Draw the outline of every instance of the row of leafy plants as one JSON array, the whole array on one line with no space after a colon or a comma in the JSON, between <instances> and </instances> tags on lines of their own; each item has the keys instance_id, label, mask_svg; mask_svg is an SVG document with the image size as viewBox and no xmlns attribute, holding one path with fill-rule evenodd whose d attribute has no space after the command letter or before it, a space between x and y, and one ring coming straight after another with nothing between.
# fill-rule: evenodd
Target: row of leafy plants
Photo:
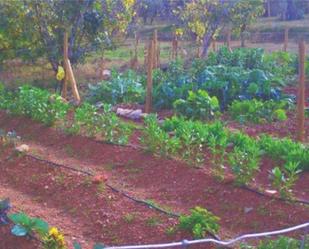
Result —
<instances>
[{"instance_id":1,"label":"row of leafy plants","mask_svg":"<svg viewBox=\"0 0 309 249\"><path fill-rule=\"evenodd\" d=\"M207 59L196 59L188 64L178 60L170 63L168 67L164 70L159 69L155 70L153 80L153 100L155 109L170 109L179 104L180 100L186 100L193 93L198 95L199 90L207 91L211 97L216 97L219 101L221 110L225 109L235 100L245 100L249 99L268 100L279 100L282 98L281 87L292 81L297 71L297 63L296 56L284 52L266 53L261 49L252 49L244 48L236 49L231 52L227 48L223 47L216 52L212 52ZM90 85L88 97L92 103L101 102L113 104L122 103L143 103L145 92L146 79L145 75L139 75L132 71L121 74L114 71L110 80L99 83L95 85Z\"/></svg>"},{"instance_id":2,"label":"row of leafy plants","mask_svg":"<svg viewBox=\"0 0 309 249\"><path fill-rule=\"evenodd\" d=\"M257 140L247 135L240 132L232 132L226 128L222 122L217 121L210 123L203 123L199 121L185 120L184 118L175 116L159 124L155 115L151 115L145 118L145 125L141 139L142 144L152 153L162 156L166 156L175 158L179 158L191 165L199 166L203 164L206 159L210 162L214 175L220 179L224 179L226 168L229 167L235 177L235 182L239 185L247 185L253 179L255 174L259 169L259 163L262 157L265 156L272 158L275 162L283 166L274 168L272 172L273 185L279 190L282 195L288 195L290 189L296 181L301 170L308 170L309 160L309 150L307 146L287 138L279 139L267 135L263 135ZM210 158L204 158L207 151L209 151Z\"/></svg>"},{"instance_id":3,"label":"row of leafy plants","mask_svg":"<svg viewBox=\"0 0 309 249\"><path fill-rule=\"evenodd\" d=\"M61 97L46 90L26 85L22 86L15 92L6 90L0 83L0 109L5 110L12 114L19 115L24 115L32 119L43 123L48 126L57 125L63 127L65 131L71 134L85 134L89 136L94 136L98 135L104 140L112 143L121 144L126 144L130 135L132 130L131 126L124 122L122 122L112 110L110 105L106 104L99 106L92 105L86 102L76 108L64 101ZM74 114L72 119L69 114Z\"/></svg>"}]
</instances>

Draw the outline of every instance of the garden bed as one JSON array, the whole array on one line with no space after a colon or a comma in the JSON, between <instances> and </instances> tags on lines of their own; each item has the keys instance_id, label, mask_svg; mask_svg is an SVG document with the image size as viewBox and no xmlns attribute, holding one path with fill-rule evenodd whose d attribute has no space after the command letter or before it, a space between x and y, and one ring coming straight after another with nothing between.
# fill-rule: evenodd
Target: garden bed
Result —
<instances>
[{"instance_id":1,"label":"garden bed","mask_svg":"<svg viewBox=\"0 0 309 249\"><path fill-rule=\"evenodd\" d=\"M262 231L281 228L302 223L309 218L308 210L306 206L299 204L288 203L259 195L242 188L234 186L232 179L227 178L224 182L217 181L210 173L210 162L206 161L201 169L197 169L177 160L160 158L146 153L136 146L119 146L106 144L89 138L78 136L68 136L58 130L46 127L27 118L10 116L1 111L0 118L0 127L6 131L15 130L25 143L31 147L29 153L37 157L56 163L91 172L98 175L102 174L107 175L109 184L139 199L147 200L167 210L177 213L188 213L190 209L196 206L202 206L221 218L220 222L221 228L219 235L223 238L228 238L243 233ZM9 160L4 161L10 153L9 149L1 154L1 161L2 173L0 177L1 195L8 193L1 188L5 187L13 189L22 195L30 196L43 210L31 209L31 203L27 207L27 213L34 216L38 215L48 220L63 231L68 242L72 243L74 238L88 245L99 242L109 245L115 245L137 243L158 243L189 238L189 234L179 232L168 234L167 229L177 223L177 219L165 215L133 201L118 193L114 192L107 187L103 189L91 183L86 175L53 167L49 164L25 156L21 157L13 157ZM252 184L258 187L269 188L268 171L277 164L264 157L261 163L261 171L256 176ZM309 192L306 186L309 176L308 172L303 172L293 191L296 197L309 200ZM50 209L56 210L64 215L70 223L63 223L49 215ZM13 204L18 200L18 196L10 196ZM74 223L78 228L73 228ZM135 138L135 144L139 141Z\"/></svg>"}]
</instances>

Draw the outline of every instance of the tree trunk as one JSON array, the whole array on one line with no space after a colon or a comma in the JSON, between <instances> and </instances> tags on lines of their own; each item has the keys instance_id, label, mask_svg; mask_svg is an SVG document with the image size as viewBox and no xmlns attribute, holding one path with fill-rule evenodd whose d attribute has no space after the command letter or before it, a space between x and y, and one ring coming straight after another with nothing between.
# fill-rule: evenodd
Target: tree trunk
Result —
<instances>
[{"instance_id":1,"label":"tree trunk","mask_svg":"<svg viewBox=\"0 0 309 249\"><path fill-rule=\"evenodd\" d=\"M242 32L240 36L241 40L241 47L244 48L245 46L245 36L243 32Z\"/></svg>"},{"instance_id":2,"label":"tree trunk","mask_svg":"<svg viewBox=\"0 0 309 249\"><path fill-rule=\"evenodd\" d=\"M203 39L202 48L202 57L207 57L208 53L208 50L211 44L213 33L214 32L210 32L206 34Z\"/></svg>"}]
</instances>

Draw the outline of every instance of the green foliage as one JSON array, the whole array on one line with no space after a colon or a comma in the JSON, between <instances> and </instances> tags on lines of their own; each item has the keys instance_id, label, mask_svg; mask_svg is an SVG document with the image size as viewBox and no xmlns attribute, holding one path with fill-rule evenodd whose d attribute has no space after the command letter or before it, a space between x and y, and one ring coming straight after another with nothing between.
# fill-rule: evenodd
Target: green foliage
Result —
<instances>
[{"instance_id":1,"label":"green foliage","mask_svg":"<svg viewBox=\"0 0 309 249\"><path fill-rule=\"evenodd\" d=\"M276 120L283 121L287 119L286 113L283 108L286 108L286 103L282 101L277 102L273 101L267 101L263 102L253 99L255 100L251 100L237 101L238 100L233 101L228 110L232 118L236 120L241 123L247 122L260 123L271 122Z\"/></svg>"},{"instance_id":2,"label":"green foliage","mask_svg":"<svg viewBox=\"0 0 309 249\"><path fill-rule=\"evenodd\" d=\"M291 238L282 236L275 240L267 240L260 242L258 246L253 246L243 245L242 244L241 249L297 249L301 248L301 241ZM309 249L309 244L307 243L306 242L303 249Z\"/></svg>"},{"instance_id":3,"label":"green foliage","mask_svg":"<svg viewBox=\"0 0 309 249\"><path fill-rule=\"evenodd\" d=\"M254 142L253 140L246 148L242 148L235 146L233 150L228 156L228 160L233 173L235 177L235 183L240 186L248 184L250 180L252 180L254 174L259 168L260 151L258 147Z\"/></svg>"},{"instance_id":4,"label":"green foliage","mask_svg":"<svg viewBox=\"0 0 309 249\"><path fill-rule=\"evenodd\" d=\"M140 103L144 101L145 89L144 85L142 83L142 78L133 71L130 70L123 74L118 73L114 70L112 73L111 79L107 81L104 81L95 85L89 84L89 90L87 99L92 103L102 102L111 104L124 103Z\"/></svg>"},{"instance_id":5,"label":"green foliage","mask_svg":"<svg viewBox=\"0 0 309 249\"><path fill-rule=\"evenodd\" d=\"M48 224L44 221L38 218L32 218L27 215L24 213L17 213L15 214L9 214L8 216L10 219L15 225L12 229L12 233L17 236L20 236L33 235L33 233L37 233L41 236L43 236L48 233Z\"/></svg>"},{"instance_id":6,"label":"green foliage","mask_svg":"<svg viewBox=\"0 0 309 249\"><path fill-rule=\"evenodd\" d=\"M95 244L93 247L93 249L103 249L106 247L102 244ZM75 242L73 244L74 249L82 249L82 247L79 243Z\"/></svg>"},{"instance_id":7,"label":"green foliage","mask_svg":"<svg viewBox=\"0 0 309 249\"><path fill-rule=\"evenodd\" d=\"M50 94L48 91L26 85L25 86L20 87L16 94L12 93L13 92L7 93L0 92L1 98L3 98L3 102L0 106L0 108L5 109L14 114L25 115L35 120L43 123L47 125L53 125L56 121L64 119L66 115L69 108L68 104L63 102L62 98L59 96Z\"/></svg>"},{"instance_id":8,"label":"green foliage","mask_svg":"<svg viewBox=\"0 0 309 249\"><path fill-rule=\"evenodd\" d=\"M179 138L175 137L170 137L168 133L161 128L158 123L156 115L149 115L144 119L145 125L141 139L142 144L146 146L148 151L154 154L158 154L162 156L173 155L177 155L178 152L180 148L180 142Z\"/></svg>"},{"instance_id":9,"label":"green foliage","mask_svg":"<svg viewBox=\"0 0 309 249\"><path fill-rule=\"evenodd\" d=\"M190 215L185 216L185 215L180 216L179 221L179 228L183 230L186 230L191 232L195 238L201 238L205 237L208 233L216 234L219 230L220 229L220 225L218 223L220 219L216 216L206 209L198 206L190 210L191 211Z\"/></svg>"},{"instance_id":10,"label":"green foliage","mask_svg":"<svg viewBox=\"0 0 309 249\"><path fill-rule=\"evenodd\" d=\"M55 71L63 56L63 34L66 28L69 34L69 56L72 63L80 61L87 53L96 49L109 47L116 36L118 37L125 32L133 16L133 9L134 1L123 0L105 1L84 1L78 4L72 5L70 1L58 1L42 0L34 2L30 0L23 1L0 1L0 49L4 51L0 58L8 59L20 56L25 59L30 60L43 57L47 58L52 65Z\"/></svg>"},{"instance_id":11,"label":"green foliage","mask_svg":"<svg viewBox=\"0 0 309 249\"><path fill-rule=\"evenodd\" d=\"M298 178L298 174L302 171L300 170L299 169L299 163L291 162L289 162L284 165L283 169L278 168L280 167L275 167L272 171L272 183L275 188L279 190L281 196L284 197L292 197L291 190Z\"/></svg>"},{"instance_id":12,"label":"green foliage","mask_svg":"<svg viewBox=\"0 0 309 249\"><path fill-rule=\"evenodd\" d=\"M294 141L288 138L277 139L267 135L262 135L258 143L261 149L268 156L276 160L281 160L286 163L292 162L295 163L299 163L299 169L308 170L309 160L309 150L307 146L303 144Z\"/></svg>"},{"instance_id":13,"label":"green foliage","mask_svg":"<svg viewBox=\"0 0 309 249\"><path fill-rule=\"evenodd\" d=\"M126 144L132 131L131 127L127 124L119 119L115 113L111 111L111 106L107 104L104 104L102 109L100 109L86 102L77 108L74 114L74 118L73 123L65 130L71 134L77 134L84 131L87 136L92 136L100 135L104 140L112 143L121 144Z\"/></svg>"},{"instance_id":14,"label":"green foliage","mask_svg":"<svg viewBox=\"0 0 309 249\"><path fill-rule=\"evenodd\" d=\"M273 69L280 67L280 62L274 62L271 67L269 61L266 65L264 61L265 52L260 49L236 49L231 52L226 48L222 47L218 52L210 54L207 60L196 59L186 69L183 64L178 61L174 62L168 67L166 72L156 71L154 78L154 92L153 96L154 102L154 107L158 109L165 108L171 108L173 103L179 99L187 100L190 90L195 93L199 90L207 91L209 95L217 97L220 103L221 109L225 109L234 100L246 100L254 98L260 100L279 100L283 97L279 88L292 76L292 71L295 70L295 65L288 65L293 69L282 72L276 71Z\"/></svg>"},{"instance_id":15,"label":"green foliage","mask_svg":"<svg viewBox=\"0 0 309 249\"><path fill-rule=\"evenodd\" d=\"M215 97L210 97L206 91L202 90L199 90L196 92L189 91L189 95L188 96L185 100L183 99L179 99L175 101L173 105L175 110L177 114L180 114L185 116L189 118L198 119L200 119L206 121L213 119L216 113L219 109L219 103L217 98Z\"/></svg>"}]
</instances>

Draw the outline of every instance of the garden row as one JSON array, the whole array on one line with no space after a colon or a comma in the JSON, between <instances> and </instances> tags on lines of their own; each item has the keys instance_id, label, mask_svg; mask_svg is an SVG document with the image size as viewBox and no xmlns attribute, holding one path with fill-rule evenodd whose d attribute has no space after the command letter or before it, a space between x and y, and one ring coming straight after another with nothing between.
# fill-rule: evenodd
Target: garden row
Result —
<instances>
[{"instance_id":1,"label":"garden row","mask_svg":"<svg viewBox=\"0 0 309 249\"><path fill-rule=\"evenodd\" d=\"M295 76L297 72L297 56L284 52L266 53L261 49L248 49L244 48L236 49L231 52L227 48L223 47L217 52L211 52L207 59L196 59L191 62L185 63L179 60L172 62L165 70L155 69L153 77L153 105L156 110L173 108L177 112L189 118L207 120L213 118L216 112L227 110L230 105L235 105L234 110L240 106L239 101L247 100L246 105L250 104L250 110L254 109L256 113L266 112L271 113L286 106L279 102L282 100L288 100L292 102L296 100L282 94L281 88L287 84L295 81ZM96 103L101 102L113 104L124 103L144 103L146 79L145 75L137 73L133 71L128 71L122 74L114 71L110 80L99 83L95 85L89 85L88 100L92 103ZM274 115L273 119L284 119L283 109L278 114ZM272 104L263 105L264 101L271 101ZM242 107L242 114L246 113L246 107ZM259 100L258 104L251 101L254 99ZM268 121L273 120L270 116Z\"/></svg>"},{"instance_id":2,"label":"garden row","mask_svg":"<svg viewBox=\"0 0 309 249\"><path fill-rule=\"evenodd\" d=\"M18 213L8 214L10 207L8 200L0 201L0 213L1 223L13 223L12 234L19 236L37 237L44 248L49 249L62 249L66 248L63 236L56 227L49 227L45 221L37 218L33 218L23 213ZM196 239L204 237L209 233L216 233L219 231L220 227L218 223L219 219L206 209L197 207L191 210L189 215L180 216L177 227L172 227L166 232L173 233L175 229L190 231ZM269 241L261 242L257 248L274 248L276 249L283 245L289 245L289 248L298 248L301 242L290 238L283 237L275 241ZM101 244L93 248L104 248ZM241 248L255 248L244 245ZM74 248L81 248L76 243Z\"/></svg>"},{"instance_id":3,"label":"garden row","mask_svg":"<svg viewBox=\"0 0 309 249\"><path fill-rule=\"evenodd\" d=\"M268 135L263 135L257 140L240 132L233 132L226 128L221 121L206 123L199 121L186 120L181 117L173 117L160 124L155 115L150 115L145 118L145 125L142 129L141 142L145 149L157 155L181 159L191 165L200 166L204 163L206 153L210 157L213 173L220 179L224 179L226 173L232 172L236 182L240 185L247 185L259 169L259 162L263 156L271 157L278 165L285 165L273 168L273 184L283 195L287 195L297 178L298 173L302 170L308 170L309 160L309 150L307 146L287 138L281 139L274 138ZM0 109L7 110L10 114L24 115L48 125L55 124L69 134L81 134L92 137L97 136L104 141L119 144L127 144L134 127L118 118L112 111L110 105L106 104L99 108L86 102L79 107L75 108L62 101L61 97L51 94L47 91L23 85L17 92L11 92L1 88L0 93Z\"/></svg>"}]
</instances>

